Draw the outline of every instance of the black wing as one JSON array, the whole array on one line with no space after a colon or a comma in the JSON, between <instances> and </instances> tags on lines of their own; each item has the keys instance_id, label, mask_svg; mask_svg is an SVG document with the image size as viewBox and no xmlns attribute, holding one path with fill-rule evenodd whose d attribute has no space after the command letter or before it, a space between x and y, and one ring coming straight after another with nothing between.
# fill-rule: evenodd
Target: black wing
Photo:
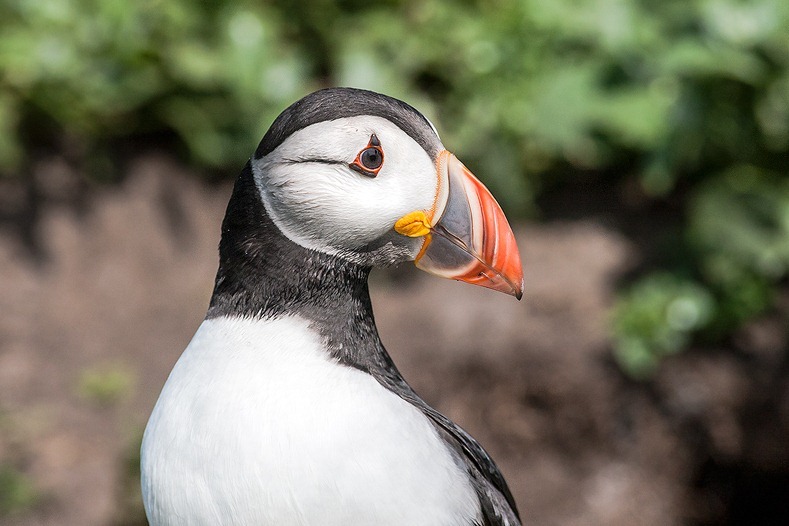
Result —
<instances>
[{"instance_id":1,"label":"black wing","mask_svg":"<svg viewBox=\"0 0 789 526\"><path fill-rule=\"evenodd\" d=\"M393 366L387 370L372 372L382 385L421 410L430 420L450 447L454 449L458 455L465 463L473 482L481 504L483 519L482 526L521 526L520 517L513 497L500 471L490 456L465 430L431 407L418 396L399 374Z\"/></svg>"}]
</instances>

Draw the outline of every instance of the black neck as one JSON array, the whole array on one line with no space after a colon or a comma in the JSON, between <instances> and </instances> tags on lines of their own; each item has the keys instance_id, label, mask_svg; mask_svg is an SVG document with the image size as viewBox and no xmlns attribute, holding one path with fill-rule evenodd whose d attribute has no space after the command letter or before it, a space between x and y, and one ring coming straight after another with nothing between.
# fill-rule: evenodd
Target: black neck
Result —
<instances>
[{"instance_id":1,"label":"black neck","mask_svg":"<svg viewBox=\"0 0 789 526\"><path fill-rule=\"evenodd\" d=\"M298 315L308 320L323 338L331 353L342 362L363 369L391 366L391 361L382 346L375 326L367 281L371 269L338 257L305 248L289 240L277 227L266 213L248 162L235 185L222 226L222 238L220 244L220 263L207 317L235 316L268 319L286 315Z\"/></svg>"}]
</instances>

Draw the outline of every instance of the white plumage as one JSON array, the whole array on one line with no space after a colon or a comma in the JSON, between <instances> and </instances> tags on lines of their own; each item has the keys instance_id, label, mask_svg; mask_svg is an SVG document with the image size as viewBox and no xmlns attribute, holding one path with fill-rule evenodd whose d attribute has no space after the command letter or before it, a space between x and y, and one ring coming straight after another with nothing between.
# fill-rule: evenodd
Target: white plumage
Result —
<instances>
[{"instance_id":1,"label":"white plumage","mask_svg":"<svg viewBox=\"0 0 789 526\"><path fill-rule=\"evenodd\" d=\"M430 209L433 205L439 182L435 164L421 147L401 129L382 117L363 115L313 124L292 134L273 152L253 165L253 173L267 211L279 228L288 238L302 246L331 254L354 250L389 233L394 234L392 227L399 218L416 209ZM365 145L374 132L385 147L385 161L377 178L348 177L348 165ZM292 162L310 159L342 160L342 164L323 164L319 162ZM420 240L412 243L414 257L422 244Z\"/></svg>"},{"instance_id":2,"label":"white plumage","mask_svg":"<svg viewBox=\"0 0 789 526\"><path fill-rule=\"evenodd\" d=\"M434 428L418 409L381 386L371 375L336 363L326 353L317 334L312 331L305 320L293 316L270 320L255 320L247 318L217 318L204 321L170 375L146 429L142 448L143 496L153 526L186 525L386 525L465 526L478 519L479 501L461 465L442 441Z\"/></svg>"}]
</instances>

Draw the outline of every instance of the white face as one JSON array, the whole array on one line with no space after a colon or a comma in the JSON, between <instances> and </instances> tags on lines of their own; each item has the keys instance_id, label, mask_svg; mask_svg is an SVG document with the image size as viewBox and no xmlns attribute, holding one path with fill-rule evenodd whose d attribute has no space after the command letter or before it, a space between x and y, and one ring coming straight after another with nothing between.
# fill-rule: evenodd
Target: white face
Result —
<instances>
[{"instance_id":1,"label":"white face","mask_svg":"<svg viewBox=\"0 0 789 526\"><path fill-rule=\"evenodd\" d=\"M429 211L437 198L438 177L435 164L425 150L407 134L391 122L381 117L358 116L317 123L295 132L272 152L253 162L253 172L267 212L278 227L289 239L305 247L332 254L349 254L363 250L370 245L380 246L388 244L406 258L414 259L422 244L422 238L408 238L393 231L395 222L408 213L417 210ZM379 139L384 161L376 177L368 177L348 167L368 145L373 134Z\"/></svg>"}]
</instances>

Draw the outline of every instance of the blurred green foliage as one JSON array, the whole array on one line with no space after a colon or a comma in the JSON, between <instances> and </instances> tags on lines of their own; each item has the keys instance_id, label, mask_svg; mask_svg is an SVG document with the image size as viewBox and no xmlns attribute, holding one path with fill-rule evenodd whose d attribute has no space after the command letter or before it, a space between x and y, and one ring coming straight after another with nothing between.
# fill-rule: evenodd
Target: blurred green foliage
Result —
<instances>
[{"instance_id":1,"label":"blurred green foliage","mask_svg":"<svg viewBox=\"0 0 789 526\"><path fill-rule=\"evenodd\" d=\"M648 276L636 284L622 297L613 311L614 329L617 338L614 349L615 357L626 372L637 378L645 378L651 374L664 356L676 353L688 344L693 333L710 321L714 302L710 293L702 286L669 273L659 273Z\"/></svg>"},{"instance_id":2,"label":"blurred green foliage","mask_svg":"<svg viewBox=\"0 0 789 526\"><path fill-rule=\"evenodd\" d=\"M305 93L326 85L349 85L381 91L410 101L440 126L445 144L462 153L465 162L483 176L510 214L532 215L541 191L568 182L568 174L591 170L634 185L648 202L681 201L680 259L657 262L661 270L624 292L613 315L617 354L626 370L641 375L664 354L686 347L700 330L721 339L748 319L769 308L776 283L787 278L789 199L785 180L789 157L789 3L784 0L394 0L378 2L347 0L196 2L185 0L144 0L124 3L113 0L0 0L0 172L21 173L27 156L43 137L54 137L90 158L115 138L165 132L178 136L197 165L236 170L279 111ZM676 305L692 305L699 312L677 322Z\"/></svg>"},{"instance_id":3,"label":"blurred green foliage","mask_svg":"<svg viewBox=\"0 0 789 526\"><path fill-rule=\"evenodd\" d=\"M7 517L25 512L32 508L36 504L39 499L39 495L33 485L32 481L25 475L9 464L4 463L0 465L0 518Z\"/></svg>"},{"instance_id":4,"label":"blurred green foliage","mask_svg":"<svg viewBox=\"0 0 789 526\"><path fill-rule=\"evenodd\" d=\"M78 393L82 398L100 406L111 406L120 401L131 392L134 381L133 373L126 367L121 365L111 365L113 366L94 367L87 369L81 373L78 382Z\"/></svg>"}]
</instances>

